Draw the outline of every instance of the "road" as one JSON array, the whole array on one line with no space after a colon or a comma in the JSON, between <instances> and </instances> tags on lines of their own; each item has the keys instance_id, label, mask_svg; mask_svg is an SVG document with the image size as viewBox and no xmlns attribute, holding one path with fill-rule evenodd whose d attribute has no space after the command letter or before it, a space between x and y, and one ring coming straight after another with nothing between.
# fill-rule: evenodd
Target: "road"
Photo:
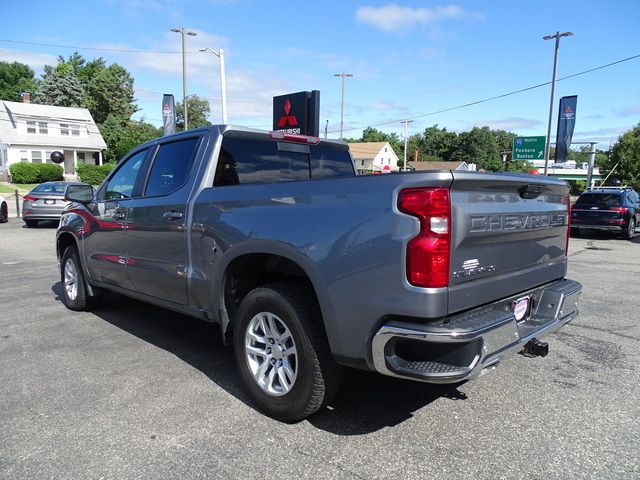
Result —
<instances>
[{"instance_id":1,"label":"road","mask_svg":"<svg viewBox=\"0 0 640 480\"><path fill-rule=\"evenodd\" d=\"M1 479L136 479L141 478L344 479L623 479L640 478L640 335L638 286L640 279L640 237L631 242L596 234L571 240L569 277L584 283L580 317L551 338L549 357L528 359L519 354L479 380L452 387L437 387L355 371L349 372L344 389L334 405L300 424L288 425L271 420L254 409L237 376L230 347L222 346L215 326L111 294L100 309L92 313L73 313L62 306L54 248L55 224L27 230L19 219L0 226L0 473Z\"/></svg>"}]
</instances>

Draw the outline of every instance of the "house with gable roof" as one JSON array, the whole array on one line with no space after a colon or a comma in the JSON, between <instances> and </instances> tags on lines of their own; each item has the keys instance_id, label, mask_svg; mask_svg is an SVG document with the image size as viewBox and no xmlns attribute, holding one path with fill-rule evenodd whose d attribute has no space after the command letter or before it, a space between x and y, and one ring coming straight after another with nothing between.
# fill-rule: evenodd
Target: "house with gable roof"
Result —
<instances>
[{"instance_id":1,"label":"house with gable roof","mask_svg":"<svg viewBox=\"0 0 640 480\"><path fill-rule=\"evenodd\" d=\"M358 174L377 173L390 173L399 171L398 162L398 158L389 142L353 142L348 144Z\"/></svg>"},{"instance_id":2,"label":"house with gable roof","mask_svg":"<svg viewBox=\"0 0 640 480\"><path fill-rule=\"evenodd\" d=\"M51 163L50 156L53 151L61 151L64 155L64 173L67 178L75 178L78 163L102 165L102 152L107 146L88 109L34 104L29 102L29 95L25 94L23 103L0 100L0 180L9 180L9 165L20 162L33 163Z\"/></svg>"}]
</instances>

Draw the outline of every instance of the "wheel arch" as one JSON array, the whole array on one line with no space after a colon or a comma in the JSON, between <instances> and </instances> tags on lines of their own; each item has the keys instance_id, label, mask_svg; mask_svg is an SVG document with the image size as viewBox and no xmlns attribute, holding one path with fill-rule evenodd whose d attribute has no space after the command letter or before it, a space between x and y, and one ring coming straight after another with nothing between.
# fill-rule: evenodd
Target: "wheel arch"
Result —
<instances>
[{"instance_id":1,"label":"wheel arch","mask_svg":"<svg viewBox=\"0 0 640 480\"><path fill-rule=\"evenodd\" d=\"M322 316L322 325L330 344L334 331L334 313L326 283L321 273L313 261L288 245L271 242L257 242L250 246L240 246L230 249L225 256L225 261L220 270L221 274L217 280L219 296L218 301L220 306L222 334L226 337L231 333L239 305L249 292L258 286L281 281L289 281L304 282L315 300Z\"/></svg>"}]
</instances>

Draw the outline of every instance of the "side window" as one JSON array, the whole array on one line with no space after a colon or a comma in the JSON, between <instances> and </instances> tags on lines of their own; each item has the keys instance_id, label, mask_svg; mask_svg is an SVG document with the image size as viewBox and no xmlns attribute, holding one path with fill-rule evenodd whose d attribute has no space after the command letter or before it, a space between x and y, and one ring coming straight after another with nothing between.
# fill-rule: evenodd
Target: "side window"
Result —
<instances>
[{"instance_id":1,"label":"side window","mask_svg":"<svg viewBox=\"0 0 640 480\"><path fill-rule=\"evenodd\" d=\"M142 150L124 161L124 162L109 181L101 193L100 197L104 200L116 200L130 198L132 194L135 183L147 152L147 150Z\"/></svg>"},{"instance_id":2,"label":"side window","mask_svg":"<svg viewBox=\"0 0 640 480\"><path fill-rule=\"evenodd\" d=\"M344 150L319 146L311 148L311 175L313 179L324 178L337 177L354 176L355 174L352 162L348 150Z\"/></svg>"},{"instance_id":3,"label":"side window","mask_svg":"<svg viewBox=\"0 0 640 480\"><path fill-rule=\"evenodd\" d=\"M182 186L186 181L191 166L194 160L196 151L200 137L194 137L163 144L161 144L154 160L145 192L145 196L157 196L169 194Z\"/></svg>"}]
</instances>

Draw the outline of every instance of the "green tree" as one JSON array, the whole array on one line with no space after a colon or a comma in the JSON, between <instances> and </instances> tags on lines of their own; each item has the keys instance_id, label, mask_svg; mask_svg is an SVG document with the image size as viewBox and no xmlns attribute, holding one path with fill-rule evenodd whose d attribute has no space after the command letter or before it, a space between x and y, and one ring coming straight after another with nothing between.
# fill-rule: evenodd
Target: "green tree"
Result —
<instances>
[{"instance_id":1,"label":"green tree","mask_svg":"<svg viewBox=\"0 0 640 480\"><path fill-rule=\"evenodd\" d=\"M420 143L420 150L421 156L427 160L434 161L445 161L458 160L452 156L457 146L458 139L458 135L454 132L449 131L445 128L439 128L436 124L425 129L422 140Z\"/></svg>"},{"instance_id":2,"label":"green tree","mask_svg":"<svg viewBox=\"0 0 640 480\"><path fill-rule=\"evenodd\" d=\"M189 95L187 101L188 125L189 129L210 125L212 124L208 119L210 112L210 106L209 101L196 95ZM184 131L184 109L182 103L178 102L176 105L176 127L177 131Z\"/></svg>"},{"instance_id":3,"label":"green tree","mask_svg":"<svg viewBox=\"0 0 640 480\"><path fill-rule=\"evenodd\" d=\"M366 127L363 131L360 142L389 142L391 147L400 159L403 155L403 142L395 132L390 134L381 131L372 127Z\"/></svg>"},{"instance_id":4,"label":"green tree","mask_svg":"<svg viewBox=\"0 0 640 480\"><path fill-rule=\"evenodd\" d=\"M505 130L498 129L496 130L491 130L492 133L496 141L500 155L503 152L507 152L507 161L511 159L512 155L513 146L513 142L517 134L512 132L505 131Z\"/></svg>"},{"instance_id":5,"label":"green tree","mask_svg":"<svg viewBox=\"0 0 640 480\"><path fill-rule=\"evenodd\" d=\"M623 185L630 185L637 189L640 189L640 122L636 126L619 137L612 149L610 157L601 163L601 173L605 176L612 172L611 177L616 177L620 179Z\"/></svg>"},{"instance_id":6,"label":"green tree","mask_svg":"<svg viewBox=\"0 0 640 480\"><path fill-rule=\"evenodd\" d=\"M39 89L37 93L34 97L34 103L67 107L83 107L85 91L80 80L75 73L72 65L68 64L59 64L55 67L47 65L41 79Z\"/></svg>"},{"instance_id":7,"label":"green tree","mask_svg":"<svg viewBox=\"0 0 640 480\"><path fill-rule=\"evenodd\" d=\"M21 92L28 92L34 94L37 90L37 83L34 77L34 71L27 65L17 62L10 63L2 61L0 64L0 100L16 101L17 102L21 101Z\"/></svg>"},{"instance_id":8,"label":"green tree","mask_svg":"<svg viewBox=\"0 0 640 480\"><path fill-rule=\"evenodd\" d=\"M487 126L480 128L475 126L471 131L461 133L457 139L456 146L453 152L452 159L476 164L478 169L483 169L489 171L500 171L503 167L496 140L491 130Z\"/></svg>"},{"instance_id":9,"label":"green tree","mask_svg":"<svg viewBox=\"0 0 640 480\"><path fill-rule=\"evenodd\" d=\"M117 116L128 120L137 109L137 105L134 102L134 80L127 70L117 64L111 64L109 67L103 68L96 67L92 77L87 80L86 87L87 94L85 104L90 111L96 123L102 123L111 115Z\"/></svg>"},{"instance_id":10,"label":"green tree","mask_svg":"<svg viewBox=\"0 0 640 480\"><path fill-rule=\"evenodd\" d=\"M104 154L104 162L117 162L130 150L136 146L159 137L162 135L161 130L143 120L138 121L124 120L120 117L116 115L111 115L102 123L98 127L108 147Z\"/></svg>"}]
</instances>

